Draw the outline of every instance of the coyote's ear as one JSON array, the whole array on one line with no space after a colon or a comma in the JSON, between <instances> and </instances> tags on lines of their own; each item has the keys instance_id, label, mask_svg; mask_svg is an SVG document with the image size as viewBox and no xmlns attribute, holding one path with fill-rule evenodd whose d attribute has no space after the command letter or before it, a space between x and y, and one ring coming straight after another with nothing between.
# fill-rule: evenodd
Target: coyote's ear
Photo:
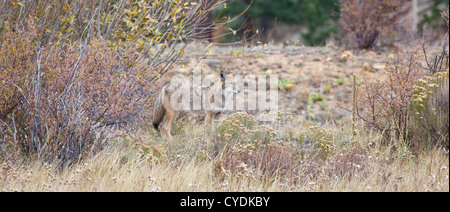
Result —
<instances>
[{"instance_id":1,"label":"coyote's ear","mask_svg":"<svg viewBox=\"0 0 450 212\"><path fill-rule=\"evenodd\" d=\"M220 76L222 80L225 80L225 75L226 75L224 71L223 70L220 72Z\"/></svg>"}]
</instances>

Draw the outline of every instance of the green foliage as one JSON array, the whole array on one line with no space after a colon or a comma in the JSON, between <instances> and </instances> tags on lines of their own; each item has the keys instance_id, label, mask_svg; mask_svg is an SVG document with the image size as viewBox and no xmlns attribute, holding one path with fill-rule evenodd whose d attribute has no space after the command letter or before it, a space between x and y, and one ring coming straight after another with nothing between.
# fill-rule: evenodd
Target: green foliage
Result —
<instances>
[{"instance_id":1,"label":"green foliage","mask_svg":"<svg viewBox=\"0 0 450 212\"><path fill-rule=\"evenodd\" d=\"M339 9L338 0L321 0L317 1L309 0L300 1L294 0L277 1L267 0L255 0L246 13L247 17L251 19L255 32L258 28L260 32L264 28L264 33L270 33L272 27L273 27L275 18L279 22L290 24L297 24L306 26L307 30L302 36L307 45L321 45L329 37L331 33L337 33L337 26L333 18L338 15ZM251 2L250 0L236 0L227 5L227 8L221 11L225 14L239 14L245 10ZM242 25L245 21L241 19L238 24L229 27L233 28Z\"/></svg>"},{"instance_id":2,"label":"green foliage","mask_svg":"<svg viewBox=\"0 0 450 212\"><path fill-rule=\"evenodd\" d=\"M441 11L440 7L448 8L449 6L449 1L447 0L432 0L433 4L433 6L429 12L424 14L421 20L420 26L421 25L430 24L433 29L435 29L439 27L442 27L442 25L446 26L445 25L442 21L441 15ZM418 30L422 30L424 28L420 27L419 26Z\"/></svg>"},{"instance_id":3,"label":"green foliage","mask_svg":"<svg viewBox=\"0 0 450 212\"><path fill-rule=\"evenodd\" d=\"M335 78L335 80L338 84L339 85L344 85L346 81L347 80L343 77L339 78Z\"/></svg>"},{"instance_id":4,"label":"green foliage","mask_svg":"<svg viewBox=\"0 0 450 212\"><path fill-rule=\"evenodd\" d=\"M290 79L286 79L282 80L279 80L278 83L278 89L281 90L289 90L295 85L295 81L289 80Z\"/></svg>"},{"instance_id":5,"label":"green foliage","mask_svg":"<svg viewBox=\"0 0 450 212\"><path fill-rule=\"evenodd\" d=\"M254 0L251 6L246 13L249 17L253 19L255 25L262 22L261 21L265 18L273 20L276 17L278 21L290 24L297 23L301 22L301 17L298 12L300 11L300 3L296 0L275 1L269 0ZM252 1L246 0L238 0L234 1L227 5L227 8L223 11L226 15L227 13L234 14L238 14L245 10Z\"/></svg>"},{"instance_id":6,"label":"green foliage","mask_svg":"<svg viewBox=\"0 0 450 212\"><path fill-rule=\"evenodd\" d=\"M312 107L315 102L323 100L324 96L315 92L313 92L308 95L307 113L307 120L311 122L314 118L314 113L312 111Z\"/></svg>"},{"instance_id":7,"label":"green foliage","mask_svg":"<svg viewBox=\"0 0 450 212\"><path fill-rule=\"evenodd\" d=\"M332 33L337 35L338 27L336 21L339 15L339 0L305 0L301 2L301 15L303 23L306 27L307 31L302 34L302 36L307 45L313 46L316 45L323 45L325 41Z\"/></svg>"}]
</instances>

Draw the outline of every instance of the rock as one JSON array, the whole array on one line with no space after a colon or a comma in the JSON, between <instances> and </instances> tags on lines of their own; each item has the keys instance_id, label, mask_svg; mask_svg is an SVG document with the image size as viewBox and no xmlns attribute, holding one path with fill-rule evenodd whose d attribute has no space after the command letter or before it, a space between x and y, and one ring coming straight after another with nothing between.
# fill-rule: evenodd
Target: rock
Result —
<instances>
[{"instance_id":1,"label":"rock","mask_svg":"<svg viewBox=\"0 0 450 212\"><path fill-rule=\"evenodd\" d=\"M342 52L339 58L340 61L346 59L353 57L353 54L349 51L346 50Z\"/></svg>"},{"instance_id":2,"label":"rock","mask_svg":"<svg viewBox=\"0 0 450 212\"><path fill-rule=\"evenodd\" d=\"M320 54L324 55L330 53L330 49L328 48L323 49L321 52L320 50Z\"/></svg>"},{"instance_id":3,"label":"rock","mask_svg":"<svg viewBox=\"0 0 450 212\"><path fill-rule=\"evenodd\" d=\"M303 67L304 65L304 63L300 62L298 62L293 65L296 67Z\"/></svg>"},{"instance_id":4,"label":"rock","mask_svg":"<svg viewBox=\"0 0 450 212\"><path fill-rule=\"evenodd\" d=\"M269 69L269 66L267 65L261 65L260 67L262 71L265 71Z\"/></svg>"},{"instance_id":5,"label":"rock","mask_svg":"<svg viewBox=\"0 0 450 212\"><path fill-rule=\"evenodd\" d=\"M218 60L212 59L208 59L207 61L206 59L206 64L213 70L214 70L219 67L220 61Z\"/></svg>"},{"instance_id":6,"label":"rock","mask_svg":"<svg viewBox=\"0 0 450 212\"><path fill-rule=\"evenodd\" d=\"M372 65L373 69L380 71L378 70L384 70L385 68L385 64L383 63L375 63Z\"/></svg>"},{"instance_id":7,"label":"rock","mask_svg":"<svg viewBox=\"0 0 450 212\"><path fill-rule=\"evenodd\" d=\"M277 68L281 69L283 65L282 64L281 62L275 62L277 63L273 63L273 67L276 68Z\"/></svg>"},{"instance_id":8,"label":"rock","mask_svg":"<svg viewBox=\"0 0 450 212\"><path fill-rule=\"evenodd\" d=\"M342 100L343 98L343 93L340 91L339 91L335 93L335 98L336 96L337 100Z\"/></svg>"},{"instance_id":9,"label":"rock","mask_svg":"<svg viewBox=\"0 0 450 212\"><path fill-rule=\"evenodd\" d=\"M371 66L368 62L364 62L362 67L364 71L372 71L372 67Z\"/></svg>"},{"instance_id":10,"label":"rock","mask_svg":"<svg viewBox=\"0 0 450 212\"><path fill-rule=\"evenodd\" d=\"M365 53L366 57L371 58L375 58L378 54L376 52L372 51L368 51Z\"/></svg>"}]
</instances>

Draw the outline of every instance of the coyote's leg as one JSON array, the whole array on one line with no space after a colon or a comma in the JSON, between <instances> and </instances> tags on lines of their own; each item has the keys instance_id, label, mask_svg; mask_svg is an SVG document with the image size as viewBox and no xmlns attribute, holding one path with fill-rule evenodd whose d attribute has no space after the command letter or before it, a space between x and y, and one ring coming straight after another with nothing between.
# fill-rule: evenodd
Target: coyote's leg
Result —
<instances>
[{"instance_id":1,"label":"coyote's leg","mask_svg":"<svg viewBox=\"0 0 450 212\"><path fill-rule=\"evenodd\" d=\"M212 122L213 126L216 119L217 121L220 117L221 113L216 113L213 118Z\"/></svg>"},{"instance_id":2,"label":"coyote's leg","mask_svg":"<svg viewBox=\"0 0 450 212\"><path fill-rule=\"evenodd\" d=\"M166 112L166 120L162 128L163 128L162 131L164 131L165 134L167 139L169 140L173 140L173 138L170 133L171 128L173 121L176 117L178 115L178 111L168 110Z\"/></svg>"},{"instance_id":3,"label":"coyote's leg","mask_svg":"<svg viewBox=\"0 0 450 212\"><path fill-rule=\"evenodd\" d=\"M210 126L213 118L213 115L211 111L206 111L205 124L205 126Z\"/></svg>"},{"instance_id":4,"label":"coyote's leg","mask_svg":"<svg viewBox=\"0 0 450 212\"><path fill-rule=\"evenodd\" d=\"M161 135L163 138L167 138L167 134L165 132L164 128L166 121L167 118L164 118L166 119L162 121L160 127L159 125L158 131Z\"/></svg>"}]
</instances>

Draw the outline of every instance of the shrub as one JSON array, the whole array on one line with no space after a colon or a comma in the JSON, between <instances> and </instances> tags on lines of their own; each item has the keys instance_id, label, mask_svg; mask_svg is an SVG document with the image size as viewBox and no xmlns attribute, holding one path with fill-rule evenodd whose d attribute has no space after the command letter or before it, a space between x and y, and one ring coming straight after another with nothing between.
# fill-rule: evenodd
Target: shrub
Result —
<instances>
[{"instance_id":1,"label":"shrub","mask_svg":"<svg viewBox=\"0 0 450 212\"><path fill-rule=\"evenodd\" d=\"M325 166L324 172L331 178L343 179L344 178L363 177L368 174L365 170L368 165L368 154L365 149L360 147L356 146L351 149L347 151L337 154L333 157L330 157L326 160L329 166Z\"/></svg>"},{"instance_id":2,"label":"shrub","mask_svg":"<svg viewBox=\"0 0 450 212\"><path fill-rule=\"evenodd\" d=\"M295 146L290 143L280 143L276 142L267 144L263 144L258 142L241 145L237 145L230 148L217 158L219 159L215 162L213 171L214 171L215 176L224 179L231 176L237 176L244 179L248 179L251 178L266 181L270 181L274 180L278 177L293 181L297 180L296 178L299 172L298 159Z\"/></svg>"},{"instance_id":3,"label":"shrub","mask_svg":"<svg viewBox=\"0 0 450 212\"><path fill-rule=\"evenodd\" d=\"M356 47L366 49L374 47L380 35L385 31L393 30L393 27L396 21L394 14L402 3L400 0L363 0L365 1L357 0L340 0L341 7L340 18L340 25L341 31L348 33L350 34L349 42L356 42Z\"/></svg>"},{"instance_id":4,"label":"shrub","mask_svg":"<svg viewBox=\"0 0 450 212\"><path fill-rule=\"evenodd\" d=\"M449 141L449 74L448 70L445 72L439 72L430 77L425 77L417 82L414 88L412 100L410 105L410 109L412 113L412 119L409 132L412 139L417 142L424 142L432 145L439 144L445 144L448 149Z\"/></svg>"},{"instance_id":5,"label":"shrub","mask_svg":"<svg viewBox=\"0 0 450 212\"><path fill-rule=\"evenodd\" d=\"M149 163L154 164L163 163L168 161L168 157L164 148L161 144L155 144L154 140L149 142L143 143L143 142L139 145L138 146L140 147L139 152L142 155L141 158L145 158Z\"/></svg>"},{"instance_id":6,"label":"shrub","mask_svg":"<svg viewBox=\"0 0 450 212\"><path fill-rule=\"evenodd\" d=\"M67 163L71 163L92 151L95 141L101 143L105 137L101 134L97 137L102 129L110 125L116 125L141 121L147 117L146 113L142 113L138 111L149 111L154 98L150 91L156 90L152 84L146 84L139 77L134 75L135 69L129 68L119 59L116 53L108 48L109 42L94 38L86 48L80 51L77 44L66 44L52 50L48 48L39 48L33 41L36 34L33 21L31 18L26 30L15 32L10 31L1 39L0 58L1 67L0 72L2 77L0 92L2 96L0 103L0 119L2 135L2 156L15 151L19 150L30 158L37 156L47 160L57 159Z\"/></svg>"},{"instance_id":7,"label":"shrub","mask_svg":"<svg viewBox=\"0 0 450 212\"><path fill-rule=\"evenodd\" d=\"M21 92L24 91L20 88L30 84L29 79L33 67L34 45L32 41L36 33L35 29L30 28L28 32L21 30L16 33L9 32L0 37L0 98L0 120L4 120L9 115L24 101Z\"/></svg>"},{"instance_id":8,"label":"shrub","mask_svg":"<svg viewBox=\"0 0 450 212\"><path fill-rule=\"evenodd\" d=\"M386 68L388 79L384 81L364 82L359 86L356 92L356 115L365 122L368 127L377 129L379 132L383 132L385 136L395 135L396 138L400 138L405 141L408 128L409 114L408 106L413 93L413 87L415 82L425 74L424 70L420 67L419 47L415 47L410 51L398 54L398 57L388 62Z\"/></svg>"},{"instance_id":9,"label":"shrub","mask_svg":"<svg viewBox=\"0 0 450 212\"><path fill-rule=\"evenodd\" d=\"M433 62L429 61L428 51L425 38L419 43L414 45L410 50L398 52L398 57L387 62L386 70L388 79L384 81L369 82L365 82L357 89L355 103L356 109L355 114L365 122L368 127L376 129L384 134L387 138L400 140L405 144L410 144L411 142L448 143L448 54L448 32L443 39L441 52L437 54ZM421 66L423 60L427 66ZM446 13L443 12L444 20Z\"/></svg>"},{"instance_id":10,"label":"shrub","mask_svg":"<svg viewBox=\"0 0 450 212\"><path fill-rule=\"evenodd\" d=\"M302 32L302 37L307 45L313 46L316 45L323 45L328 38L329 38L331 34L337 34L338 32L337 21L333 21L339 16L339 0L304 0L300 2L301 6L301 18L307 29L303 34Z\"/></svg>"},{"instance_id":11,"label":"shrub","mask_svg":"<svg viewBox=\"0 0 450 212\"><path fill-rule=\"evenodd\" d=\"M7 160L20 155L29 160L38 157L47 161L57 161L59 165L71 164L91 153L95 153L112 134L105 132L113 126L124 127L128 130L133 126L147 122L153 101L159 88L155 82L183 55L187 40L193 38L204 17L212 10L222 5L223 1L210 1L206 4L202 1L122 1L24 1L19 4L1 3L0 32L0 156Z\"/></svg>"},{"instance_id":12,"label":"shrub","mask_svg":"<svg viewBox=\"0 0 450 212\"><path fill-rule=\"evenodd\" d=\"M336 149L334 142L336 134L330 130L324 128L320 128L316 125L309 125L301 127L298 132L297 136L298 140L297 141L299 145L304 147L309 146L308 151L304 152L308 154L307 157L312 157L316 155L320 156L321 158L325 158L329 155L333 153Z\"/></svg>"},{"instance_id":13,"label":"shrub","mask_svg":"<svg viewBox=\"0 0 450 212\"><path fill-rule=\"evenodd\" d=\"M338 0L286 0L282 1L264 0L251 1L249 0L239 0L231 2L223 12L226 14L239 14L245 11L245 20L238 20L245 26L233 32L233 39L237 31L237 36L242 36L247 39L259 38L258 31L261 31L261 42L267 42L272 31L272 28L279 22L287 24L297 24L304 25L305 29L301 36L307 45L323 45L325 40L329 37L331 33L337 33L337 25L333 18L337 14L339 9ZM236 29L238 27L230 25L230 28ZM251 4L251 7L247 7Z\"/></svg>"},{"instance_id":14,"label":"shrub","mask_svg":"<svg viewBox=\"0 0 450 212\"><path fill-rule=\"evenodd\" d=\"M297 171L296 162L298 158L297 149L293 143L289 142L278 142L275 130L271 127L259 124L252 115L250 115L245 112L236 112L220 122L216 129L216 138L215 145L227 143L219 149L221 150L214 168L214 174L219 177L224 178L231 175L235 176L256 178L264 180L272 180L278 176L287 176L291 178L295 178ZM293 118L292 115L278 114L277 124L281 124Z\"/></svg>"},{"instance_id":15,"label":"shrub","mask_svg":"<svg viewBox=\"0 0 450 212\"><path fill-rule=\"evenodd\" d=\"M70 1L42 1L26 0L19 4L4 1L0 4L2 14L0 18L0 35L9 30L16 31L27 27L27 19L34 17L36 21L36 36L35 41L42 46L59 44L72 41L76 42L82 38L96 37L111 41L110 47L116 51L129 66L140 66L141 71L145 72L142 76L150 82L155 81L173 67L174 62L182 56L182 51L186 45L183 42L196 37L199 30L203 31L215 26L203 24L203 19L209 15L211 11L223 5L224 1L217 0L205 1L201 0L179 1L175 0L153 1L118 0Z\"/></svg>"},{"instance_id":16,"label":"shrub","mask_svg":"<svg viewBox=\"0 0 450 212\"><path fill-rule=\"evenodd\" d=\"M266 144L276 139L276 135L275 130L268 126L264 125L259 125L255 118L245 112L238 112L229 116L225 119L221 121L219 125L216 128L216 140L220 142L221 141L233 141L237 143L240 142L251 142L260 141Z\"/></svg>"}]
</instances>

